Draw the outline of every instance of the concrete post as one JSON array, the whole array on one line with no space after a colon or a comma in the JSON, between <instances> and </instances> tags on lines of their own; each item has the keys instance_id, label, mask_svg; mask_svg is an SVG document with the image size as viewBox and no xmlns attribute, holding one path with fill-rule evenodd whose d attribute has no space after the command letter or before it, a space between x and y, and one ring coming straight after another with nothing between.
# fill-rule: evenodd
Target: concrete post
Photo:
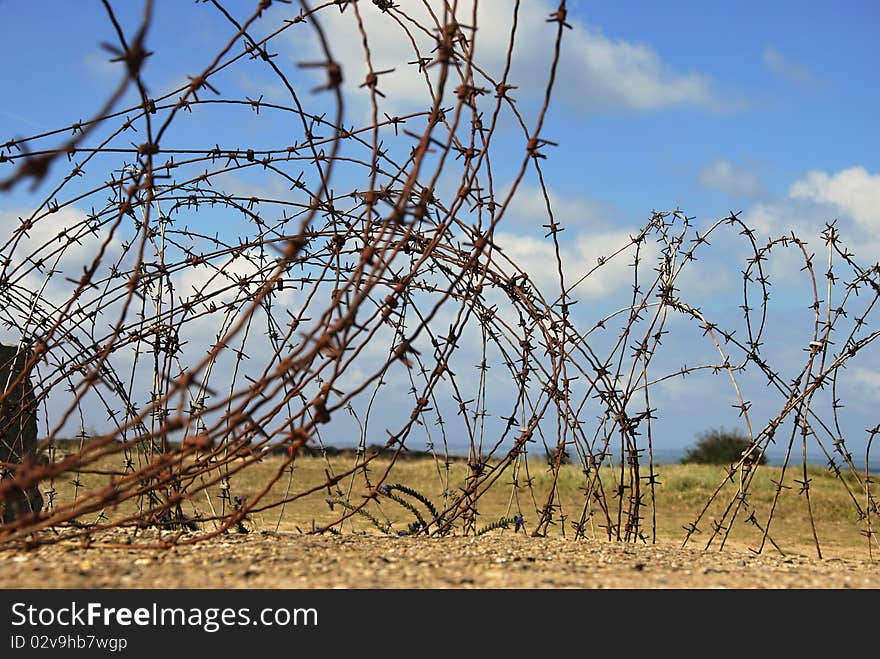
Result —
<instances>
[{"instance_id":1,"label":"concrete post","mask_svg":"<svg viewBox=\"0 0 880 659\"><path fill-rule=\"evenodd\" d=\"M37 453L37 421L34 394L30 378L26 376L16 384L16 380L21 374L29 356L27 351L13 346L0 345L0 419L0 479L15 482L17 465L35 466L38 462ZM0 490L0 521L8 523L29 513L39 513L43 503L37 484L24 489L16 486L9 487L8 481Z\"/></svg>"}]
</instances>

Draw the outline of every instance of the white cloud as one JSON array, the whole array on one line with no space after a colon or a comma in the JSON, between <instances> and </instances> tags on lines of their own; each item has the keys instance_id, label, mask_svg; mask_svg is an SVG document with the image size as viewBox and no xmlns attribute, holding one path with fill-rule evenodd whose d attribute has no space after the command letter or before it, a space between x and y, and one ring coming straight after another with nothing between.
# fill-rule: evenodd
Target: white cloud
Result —
<instances>
[{"instance_id":1,"label":"white cloud","mask_svg":"<svg viewBox=\"0 0 880 659\"><path fill-rule=\"evenodd\" d=\"M606 38L599 30L577 23L575 31L566 37L562 67L563 77L571 83L559 88L561 96L585 109L626 109L643 111L678 106L694 106L706 109L718 109L723 105L716 97L711 79L706 75L692 72L680 73L668 66L650 46Z\"/></svg>"},{"instance_id":2,"label":"white cloud","mask_svg":"<svg viewBox=\"0 0 880 659\"><path fill-rule=\"evenodd\" d=\"M592 270L596 269L574 290L574 295L592 298L611 298L622 289L632 286L633 237L641 230L635 227L621 228L621 222L613 222L614 209L586 195L564 194L553 188L547 188L555 223L563 230L558 235L566 288L570 287ZM549 218L543 193L539 187L523 182L518 188L507 215L501 220L493 241L511 261L523 270L549 303L560 294L556 252L551 238L547 237ZM650 237L642 248L642 255L649 259L656 258L657 249ZM623 252L611 258L616 251L628 247ZM599 259L606 262L599 267ZM502 199L509 193L505 189Z\"/></svg>"},{"instance_id":3,"label":"white cloud","mask_svg":"<svg viewBox=\"0 0 880 659\"><path fill-rule=\"evenodd\" d=\"M567 82L556 87L558 97L583 111L618 109L645 111L678 106L692 106L715 110L730 105L718 99L712 79L703 73L675 71L650 45L606 37L598 28L568 16L574 30L565 30L559 76ZM391 16L361 2L360 10L368 40L373 69L377 71L394 68L394 72L379 76L377 89L388 96L378 99L381 111L399 113L401 106L423 108L431 106L424 76L411 62L420 57L434 57L436 29L427 33L406 22L408 35ZM539 98L543 95L551 64L556 25L546 19L558 6L546 0L532 0L520 6L510 80L518 88L510 93L515 98ZM367 106L368 90L360 87L367 74L366 57L354 10L321 12L319 19L327 34L332 34L332 56L341 63L350 98L360 98ZM481 71L496 81L500 80L505 64L513 18L512 3L497 2L479 2L475 38L475 62ZM307 28L298 27L290 32L298 61L322 58ZM406 13L424 26L438 27L426 8L420 2L405 6ZM472 26L473 0L458 1L458 22ZM439 20L443 20L443 2L431 0L430 4ZM477 85L491 86L479 71L475 75ZM460 81L454 79L448 87L448 96ZM494 103L494 89L484 97ZM318 77L326 75L321 69L313 69Z\"/></svg>"},{"instance_id":4,"label":"white cloud","mask_svg":"<svg viewBox=\"0 0 880 659\"><path fill-rule=\"evenodd\" d=\"M584 230L607 229L612 226L609 219L613 212L612 208L600 201L585 195L565 195L553 188L548 188L547 192L555 221L569 230ZM535 230L532 233L544 235L547 229L540 226L548 222L546 201L540 187L521 182L506 215L502 218L500 226L504 228L511 228L514 224L518 229L527 227ZM509 194L509 187L497 195L497 199L505 199Z\"/></svg>"},{"instance_id":5,"label":"white cloud","mask_svg":"<svg viewBox=\"0 0 880 659\"><path fill-rule=\"evenodd\" d=\"M855 382L863 386L865 393L870 393L872 398L876 399L880 399L880 373L873 369L869 369L862 367L856 367L852 369L852 377Z\"/></svg>"},{"instance_id":6,"label":"white cloud","mask_svg":"<svg viewBox=\"0 0 880 659\"><path fill-rule=\"evenodd\" d=\"M94 252L97 239L86 230L85 224L87 217L85 212L75 207L67 206L32 221L32 226L24 232L14 251L10 255L14 262L20 263L31 253L39 251L40 257L47 258L50 252L54 252L60 247L64 247L63 252L64 258L77 262L83 262L86 257ZM30 209L0 210L0 229L4 237L11 238L13 234L33 213ZM65 233L73 238L77 240L67 240Z\"/></svg>"},{"instance_id":7,"label":"white cloud","mask_svg":"<svg viewBox=\"0 0 880 659\"><path fill-rule=\"evenodd\" d=\"M779 232L785 223L784 217L787 213L787 209L784 200L780 200L773 202L759 203L747 210L741 217L747 226L756 231L760 238L763 239Z\"/></svg>"},{"instance_id":8,"label":"white cloud","mask_svg":"<svg viewBox=\"0 0 880 659\"><path fill-rule=\"evenodd\" d=\"M733 198L746 199L758 198L764 194L764 186L759 176L753 172L724 160L717 160L704 167L699 176L699 181L702 186L708 189L719 191Z\"/></svg>"},{"instance_id":9,"label":"white cloud","mask_svg":"<svg viewBox=\"0 0 880 659\"><path fill-rule=\"evenodd\" d=\"M256 250L250 249L238 254L233 254L219 258L211 265L204 264L187 267L180 271L175 278L177 291L179 295L217 304L228 304L236 300L243 301L249 298L275 269L275 263L263 260L261 265L260 253ZM293 292L288 288L279 293L274 293L275 298L285 304L291 303Z\"/></svg>"},{"instance_id":10,"label":"white cloud","mask_svg":"<svg viewBox=\"0 0 880 659\"><path fill-rule=\"evenodd\" d=\"M803 178L792 185L788 194L793 198L810 200L835 206L840 213L853 219L859 226L867 231L880 231L880 174L870 174L864 167L852 167L831 175L820 171L811 171Z\"/></svg>"},{"instance_id":11,"label":"white cloud","mask_svg":"<svg viewBox=\"0 0 880 659\"><path fill-rule=\"evenodd\" d=\"M786 195L756 204L742 215L742 220L757 232L759 242L768 238L792 233L808 243L808 250L814 250L822 246L821 234L828 223L835 221L842 243L855 255L857 262L866 263L880 260L880 240L877 235L880 228L880 175L872 174L862 167L853 167L834 173L810 171L792 184ZM801 258L793 255L788 260Z\"/></svg>"},{"instance_id":12,"label":"white cloud","mask_svg":"<svg viewBox=\"0 0 880 659\"><path fill-rule=\"evenodd\" d=\"M0 210L0 234L11 241L0 251L0 257L9 263L2 270L11 287L3 290L0 317L11 324L0 332L0 341L17 342L23 335L31 337L43 334L57 321L60 328L54 335L66 339L76 336L87 345L94 340L95 326L83 321L85 315L100 299L106 306L103 315L113 323L121 309L116 291L106 295L104 279L112 266L123 256L120 231L110 240L106 226L95 233L89 232L89 216L76 206L65 206L54 212L37 216L25 233L14 233L22 224L22 218L31 218L33 210L18 209ZM66 314L62 314L86 268L92 265L103 244L105 252L93 279L100 284L81 289L74 305ZM118 279L108 285L125 286L125 279ZM20 238L17 242L10 240L16 236ZM121 270L127 267L123 259Z\"/></svg>"},{"instance_id":13,"label":"white cloud","mask_svg":"<svg viewBox=\"0 0 880 659\"><path fill-rule=\"evenodd\" d=\"M771 72L788 80L800 84L808 84L814 82L814 77L809 67L795 63L790 60L778 50L772 47L766 47L762 53L762 59L765 65Z\"/></svg>"},{"instance_id":14,"label":"white cloud","mask_svg":"<svg viewBox=\"0 0 880 659\"><path fill-rule=\"evenodd\" d=\"M125 71L123 63L109 61L114 57L106 51L91 51L82 56L81 61L82 66L90 78L97 77L106 79L119 80L123 78Z\"/></svg>"},{"instance_id":15,"label":"white cloud","mask_svg":"<svg viewBox=\"0 0 880 659\"><path fill-rule=\"evenodd\" d=\"M679 292L679 297L693 306L700 306L700 301L724 294L731 299L741 293L742 281L735 276L737 271L724 262L718 253L709 251L700 255L698 261L685 263L680 275L676 278L675 285Z\"/></svg>"},{"instance_id":16,"label":"white cloud","mask_svg":"<svg viewBox=\"0 0 880 659\"><path fill-rule=\"evenodd\" d=\"M32 292L38 292L43 299L55 304L62 304L72 292L74 286L64 278L78 280L82 275L83 269L91 264L107 235L103 232L93 233L88 230L88 215L79 208L68 206L31 220L32 226L22 233L16 233L24 221L31 217L33 211L21 209L0 211L0 234L10 240L8 246L4 248L2 256L9 259L9 264L4 272L12 284ZM117 235L105 245L105 263L111 263L121 253L121 245ZM82 304L98 294L92 289L85 289L80 299ZM14 236L18 237L18 241L11 241Z\"/></svg>"},{"instance_id":17,"label":"white cloud","mask_svg":"<svg viewBox=\"0 0 880 659\"><path fill-rule=\"evenodd\" d=\"M632 245L631 233L623 230L581 232L577 234L574 240L562 243L560 249L566 287L570 287L592 269L597 268L573 290L576 297L599 298L612 296L623 289L632 286L632 262L635 249ZM559 294L559 280L556 255L553 244L549 239L539 239L513 233L499 232L494 235L494 242L510 260L523 270L549 303ZM656 248L650 241L643 249L643 255L649 261L656 256ZM627 246L631 247L611 258L614 253ZM604 264L599 267L599 259L605 260Z\"/></svg>"},{"instance_id":18,"label":"white cloud","mask_svg":"<svg viewBox=\"0 0 880 659\"><path fill-rule=\"evenodd\" d=\"M876 406L880 399L880 373L878 373L876 355L866 356L862 353L856 358L859 362L859 366L850 366L844 371L839 371L838 391L844 391L847 396L846 400L851 401L849 407L855 407L873 415L876 410Z\"/></svg>"},{"instance_id":19,"label":"white cloud","mask_svg":"<svg viewBox=\"0 0 880 659\"><path fill-rule=\"evenodd\" d=\"M785 195L755 203L740 217L755 232L758 245L764 245L767 239L793 233L807 243L808 254L824 248L821 235L827 223L836 220L843 244L856 254L857 262L870 263L880 258L880 217L874 209L880 209L880 175L871 174L860 166L833 173L809 172L793 183ZM627 246L635 229L624 230L629 223L615 220L613 210L588 197L562 194L552 188L548 192L556 219L566 231L559 234L565 279L569 286L594 267L600 257L607 258L617 249ZM555 297L559 291L556 257L551 240L545 238L547 217L543 196L535 186L522 185L494 241L511 260L522 268L546 297ZM698 261L686 265L677 284L685 300L691 301L724 293L736 296L742 284L738 271L750 256L738 239L728 247L722 238L727 233L722 229L698 255ZM575 291L575 295L593 300L610 299L629 287L632 281L632 249L627 249L591 274ZM786 249L780 245L772 250L764 269L774 283L807 283L807 273L801 271L804 263L801 251L792 244ZM734 189L738 186L741 194L755 193L762 188L760 180L741 169L720 161L704 170L704 185L708 181ZM652 252L643 252L645 273L656 256L656 247L650 238L646 246Z\"/></svg>"},{"instance_id":20,"label":"white cloud","mask_svg":"<svg viewBox=\"0 0 880 659\"><path fill-rule=\"evenodd\" d=\"M250 174L250 178L246 178L239 174L228 172L212 179L212 185L222 190L224 194L247 199L282 200L289 200L296 195L291 191L289 182L279 176L274 176L274 172L265 173L261 171L255 178L249 171L244 173ZM256 212L257 208L251 209Z\"/></svg>"}]
</instances>

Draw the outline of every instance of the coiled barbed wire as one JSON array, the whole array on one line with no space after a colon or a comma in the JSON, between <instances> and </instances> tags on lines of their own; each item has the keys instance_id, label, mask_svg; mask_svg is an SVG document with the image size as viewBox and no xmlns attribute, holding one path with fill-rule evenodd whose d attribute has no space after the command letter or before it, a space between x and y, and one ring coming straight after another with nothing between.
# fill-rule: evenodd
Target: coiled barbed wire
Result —
<instances>
[{"instance_id":1,"label":"coiled barbed wire","mask_svg":"<svg viewBox=\"0 0 880 659\"><path fill-rule=\"evenodd\" d=\"M864 462L850 453L838 417L837 381L842 369L878 336L866 328L878 296L878 267L863 268L847 250L834 223L825 228L827 271L817 273L815 254L794 234L761 243L735 212L699 231L681 209L653 213L644 226L593 264L569 264L541 163L557 143L543 136L568 23L565 0L542 21L549 59L540 103L526 111L512 95L521 2L510 2L511 26L499 72L481 64L478 3L304 2L203 5L224 20L229 32L184 86L153 96L146 75L155 9L147 0L135 25L123 25L109 2L103 4L119 43L109 48L126 75L93 116L34 136L8 139L0 148L0 193L31 185L42 195L2 243L2 321L13 348L4 353L1 544L51 543L111 528L172 530L160 544L188 544L241 528L250 515L276 510L323 489L340 515L318 531L337 530L356 513L392 532L372 508L390 497L417 518L407 533L438 535L525 527L520 492L528 492L536 510L529 531L542 536L554 525L585 538L594 519L606 539L634 542L657 539L652 391L662 383L703 371L727 376L751 444L685 532L684 543L710 524L706 546L723 546L736 522L757 525L768 542L775 508L757 512L747 496L761 457L777 441L787 449L783 470L799 469L806 508L810 510L806 442L816 443L849 495L871 548L878 509L869 463L876 427L870 430ZM812 334L802 371L787 382L762 350L772 282L763 262L782 249L798 253L812 290ZM737 238L749 255L742 273L743 328L739 337L681 294L681 280L721 233ZM497 235L521 199L527 176L538 181L551 278L515 262ZM306 449L325 445L324 435L356 439L357 455L349 470L327 472L324 482L296 489L292 465ZM588 320L572 311L582 287L628 257L633 282L623 303ZM444 500L439 504L406 485L389 486L401 456L415 445L425 445L436 463ZM718 355L713 361L670 369L657 356L680 319L699 329ZM356 110L347 113L351 75L334 56L334 36L323 26L342 16L356 26L365 73ZM782 401L768 419L755 419L737 379L746 371L760 373ZM582 466L584 505L579 511L562 510L556 485L562 466L572 458ZM283 122L284 131L266 132L274 143L248 146L248 134L215 130L203 144L196 125L234 125L245 117L255 124ZM233 73L256 64L276 85L272 94L223 95ZM236 480L270 452L284 457L260 491L244 499L236 494ZM511 487L514 506L498 522L476 524L480 499L491 488ZM420 109L394 103L391 80L405 70L415 72L424 103ZM540 501L532 488L528 459L540 445L549 457L552 485ZM468 477L458 492L449 482L450 438L454 433L468 448ZM375 45L391 38L402 42L409 56L385 70L374 65ZM290 64L288 39L303 32L313 37L319 57ZM354 475L367 479L370 495L352 497ZM74 487L71 501L57 498L56 484L68 479ZM84 486L83 474L107 476L105 487ZM815 400L830 387L831 418ZM724 487L728 479L740 481L732 497ZM148 546L156 540L127 540L127 546ZM284 496L269 494L286 479Z\"/></svg>"}]
</instances>

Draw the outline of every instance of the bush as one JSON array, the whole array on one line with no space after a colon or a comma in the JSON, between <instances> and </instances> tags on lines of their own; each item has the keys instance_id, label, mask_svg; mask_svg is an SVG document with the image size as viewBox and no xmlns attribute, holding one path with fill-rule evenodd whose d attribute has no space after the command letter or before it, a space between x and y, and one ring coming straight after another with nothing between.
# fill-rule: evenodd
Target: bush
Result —
<instances>
[{"instance_id":1,"label":"bush","mask_svg":"<svg viewBox=\"0 0 880 659\"><path fill-rule=\"evenodd\" d=\"M693 447L688 449L681 461L682 464L692 463L705 464L735 464L740 460L744 451L751 445L751 441L744 435L735 431L728 431L721 429L711 429L700 434L697 444ZM766 456L761 455L758 464L766 464ZM758 457L753 452L753 458Z\"/></svg>"}]
</instances>

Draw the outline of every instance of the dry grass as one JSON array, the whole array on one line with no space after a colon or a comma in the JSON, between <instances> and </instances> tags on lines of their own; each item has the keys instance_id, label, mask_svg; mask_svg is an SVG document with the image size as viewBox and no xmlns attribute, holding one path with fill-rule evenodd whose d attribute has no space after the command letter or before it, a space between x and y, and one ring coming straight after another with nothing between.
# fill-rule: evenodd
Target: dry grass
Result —
<instances>
[{"instance_id":1,"label":"dry grass","mask_svg":"<svg viewBox=\"0 0 880 659\"><path fill-rule=\"evenodd\" d=\"M448 464L430 459L399 460L392 465L387 458L377 458L365 470L362 466L329 487L302 494L356 467L353 456L300 457L291 471L282 458L273 456L254 463L234 462L221 470L241 468L231 476L228 502L238 498L252 508L244 525L248 530L313 531L323 529L350 511L344 502L356 506L367 500L362 512L351 515L335 529L343 533L406 533L416 517L410 509L374 490L379 485L405 484L431 501L441 512L461 494L469 472L466 462L459 459ZM715 520L723 519L723 511L738 493L739 481L724 481L725 471L721 467L697 465L659 465L653 506L649 491L643 492L642 533L647 541L680 542L686 537L684 527L695 521L713 492L724 482L723 488L698 525L700 531L690 539L698 548L707 544ZM859 520L853 500L841 481L822 469L808 468L810 501L823 557L864 558L867 554L864 521ZM507 468L477 503L476 529L481 530L503 518L522 515L525 532L532 532L552 485L552 474L543 461L520 462ZM802 469L788 470L784 475L765 551L774 552L773 541L784 551L817 555L804 494L799 483L803 478ZM607 538L607 516L597 505L585 513L585 477L577 465L564 465L557 480L558 506L549 535L574 536L574 523L583 518L586 537ZM744 508L738 515L725 546L758 549L762 541L761 527L768 517L782 473L778 467L763 466L755 474L746 500L754 514L754 522ZM182 504L184 513L202 518L229 512L219 482L198 492ZM113 509L104 509L83 515L80 521L91 522L102 517L115 521L136 511L138 501L132 498ZM117 479L118 475L87 473L78 475L80 497ZM609 501L618 502L613 493L619 480L619 472L607 466L599 473ZM58 492L57 505L71 502L74 494L73 477L54 482ZM430 520L425 504L396 490L399 497L416 508L423 517ZM278 480L260 500L256 495L274 478ZM108 458L103 468L113 472L117 458ZM462 534L461 518L452 526L452 534ZM858 484L850 477L846 481L858 498ZM514 525L492 532L513 533ZM613 523L617 509L607 511ZM200 468L198 479L208 479ZM203 522L204 528L210 528L213 522Z\"/></svg>"}]
</instances>

